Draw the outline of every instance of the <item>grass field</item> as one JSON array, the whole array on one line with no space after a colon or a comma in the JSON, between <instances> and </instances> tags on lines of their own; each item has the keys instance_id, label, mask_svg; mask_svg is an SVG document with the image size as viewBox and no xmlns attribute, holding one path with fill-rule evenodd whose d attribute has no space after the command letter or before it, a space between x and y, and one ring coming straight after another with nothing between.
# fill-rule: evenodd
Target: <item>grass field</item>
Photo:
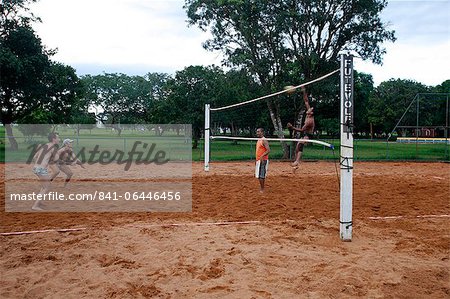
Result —
<instances>
[{"instance_id":1,"label":"grass field","mask_svg":"<svg viewBox=\"0 0 450 299\"><path fill-rule=\"evenodd\" d=\"M450 146L443 144L413 144L409 144L381 141L359 140L354 140L354 156L355 160L366 161L389 160L407 160L430 161L449 161ZM211 144L211 160L221 161L234 160L245 160L254 159L254 154L255 142L240 141L236 143L229 141L213 141ZM335 148L334 152L330 149L326 147L312 144L305 147L303 158L313 160L327 160L338 159L340 153L339 152L340 141L336 139L325 139L324 141L334 145ZM271 151L270 155L271 159L282 159L282 149L281 142L270 142ZM203 143L200 143L199 148L194 150L192 154L194 161L202 161L204 156L203 149ZM294 149L294 144L290 143L291 148Z\"/></svg>"},{"instance_id":2,"label":"grass field","mask_svg":"<svg viewBox=\"0 0 450 299\"><path fill-rule=\"evenodd\" d=\"M74 130L65 128L59 131L62 139L70 138L75 140L74 148L77 152L84 147L88 149L98 144L104 148L121 150L128 152L136 141L149 142L155 142L169 152L174 159L189 159L185 152L185 146L180 144L181 137L172 131L168 131L161 137L157 137L154 132L138 132L134 130L126 130L119 136L113 131L104 129L82 130L80 136L74 135ZM450 161L450 146L446 144L409 144L392 142L388 143L384 140L368 140L354 139L354 154L355 160L364 161L400 160L413 161ZM213 140L211 144L211 161L250 160L254 159L255 141L241 141L235 142L228 140ZM303 158L307 160L329 160L338 159L340 142L338 139L323 139L334 146L334 152L329 148L315 144L311 144L305 147ZM18 131L15 137L19 144L19 152L9 152L8 156L14 161L29 156L29 148L32 144L46 142L45 137L34 137L32 141L26 138ZM282 149L281 142L270 142L271 150L270 159L282 159ZM192 150L192 161L202 161L204 157L204 141L200 140L198 148ZM0 134L2 142L0 146L0 161L5 162L5 148L9 142L4 138L4 127L0 127ZM295 145L289 142L289 146L293 149ZM182 147L178 152L177 147Z\"/></svg>"}]
</instances>

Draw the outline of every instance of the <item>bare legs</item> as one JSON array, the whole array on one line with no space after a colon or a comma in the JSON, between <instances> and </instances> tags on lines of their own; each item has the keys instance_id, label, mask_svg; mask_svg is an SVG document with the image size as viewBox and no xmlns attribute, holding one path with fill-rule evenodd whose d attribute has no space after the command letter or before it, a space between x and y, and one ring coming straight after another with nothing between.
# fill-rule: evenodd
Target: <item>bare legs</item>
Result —
<instances>
[{"instance_id":1,"label":"bare legs","mask_svg":"<svg viewBox=\"0 0 450 299\"><path fill-rule=\"evenodd\" d=\"M68 184L70 180L73 175L73 173L70 168L66 165L61 165L63 166L60 166L61 171L65 173L66 175L65 184L64 182L64 187L67 187L67 183Z\"/></svg>"},{"instance_id":2,"label":"bare legs","mask_svg":"<svg viewBox=\"0 0 450 299\"><path fill-rule=\"evenodd\" d=\"M299 164L301 160L302 154L302 152L300 151L298 152L297 152L295 161L292 163L292 167L298 167Z\"/></svg>"},{"instance_id":3,"label":"bare legs","mask_svg":"<svg viewBox=\"0 0 450 299\"><path fill-rule=\"evenodd\" d=\"M70 168L66 165L61 165L58 167L53 167L52 170L52 175L50 180L53 181L56 176L62 171L66 176L64 187L67 187L67 185L70 181L72 176L73 176L73 173Z\"/></svg>"},{"instance_id":4,"label":"bare legs","mask_svg":"<svg viewBox=\"0 0 450 299\"><path fill-rule=\"evenodd\" d=\"M296 155L295 160L292 164L293 169L294 167L294 173L296 169L297 169L302 157L303 150L304 144L304 142L300 141L297 143L296 150ZM310 138L304 137L304 139L308 139Z\"/></svg>"},{"instance_id":5,"label":"bare legs","mask_svg":"<svg viewBox=\"0 0 450 299\"><path fill-rule=\"evenodd\" d=\"M263 193L264 191L264 189L265 179L261 179L260 177L259 181L260 185L260 193Z\"/></svg>"},{"instance_id":6,"label":"bare legs","mask_svg":"<svg viewBox=\"0 0 450 299\"><path fill-rule=\"evenodd\" d=\"M42 195L47 193L48 191L51 180L51 178L47 175L38 175L42 185L39 193L40 194ZM43 210L40 200L36 200L32 207L32 210L41 211Z\"/></svg>"}]
</instances>

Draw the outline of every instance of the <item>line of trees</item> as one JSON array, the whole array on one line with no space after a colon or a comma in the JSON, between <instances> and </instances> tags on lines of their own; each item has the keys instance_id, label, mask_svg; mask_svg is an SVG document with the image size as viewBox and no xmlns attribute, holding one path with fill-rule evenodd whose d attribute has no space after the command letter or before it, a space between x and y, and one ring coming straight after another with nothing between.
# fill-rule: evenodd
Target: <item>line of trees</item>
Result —
<instances>
[{"instance_id":1,"label":"line of trees","mask_svg":"<svg viewBox=\"0 0 450 299\"><path fill-rule=\"evenodd\" d=\"M4 0L0 7L0 73L1 121L5 128L12 148L17 148L17 143L12 134L11 123L45 123L49 124L68 123L91 125L99 121L120 131L120 123L192 123L194 148L202 136L204 123L204 104L208 103L215 107L241 102L280 90L286 85L297 84L320 76L338 68L337 56L340 51L350 50L364 58L380 64L384 50L380 46L383 41L395 41L394 32L387 31L379 16L387 1L359 1L355 0L327 1L278 0L270 1L247 0L243 1L222 1L186 0L185 7L190 24L211 31L213 37L203 45L209 50L221 50L224 54L224 65L229 66L227 71L217 66L189 66L173 75L150 72L144 76L133 76L117 73L77 77L74 68L51 60L56 50L46 49L32 28L32 23L40 20L27 9L27 5L37 0ZM359 134L390 132L415 94L422 92L450 92L450 79L438 86L430 87L410 80L390 80L374 88L371 74L355 72L355 131ZM264 126L274 135L281 136L287 122L298 122L304 112L303 101L298 94L280 96L267 100L264 106L260 105L215 116L213 126L237 133L252 133L255 127ZM339 81L336 76L307 88L313 96L318 130L326 134L337 134L339 127ZM100 113L88 113L88 107L96 107ZM438 105L432 109L446 109Z\"/></svg>"}]
</instances>

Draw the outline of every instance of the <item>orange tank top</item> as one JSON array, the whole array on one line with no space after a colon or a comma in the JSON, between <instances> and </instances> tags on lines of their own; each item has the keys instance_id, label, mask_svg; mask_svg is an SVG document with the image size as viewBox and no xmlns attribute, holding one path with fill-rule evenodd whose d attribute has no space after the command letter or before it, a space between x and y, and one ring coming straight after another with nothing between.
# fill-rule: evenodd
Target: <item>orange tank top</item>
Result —
<instances>
[{"instance_id":1,"label":"orange tank top","mask_svg":"<svg viewBox=\"0 0 450 299\"><path fill-rule=\"evenodd\" d=\"M266 149L263 143L263 140L261 139L257 141L256 146L256 160L260 160L260 158L266 151ZM263 157L263 160L268 160L268 155L267 155Z\"/></svg>"}]
</instances>

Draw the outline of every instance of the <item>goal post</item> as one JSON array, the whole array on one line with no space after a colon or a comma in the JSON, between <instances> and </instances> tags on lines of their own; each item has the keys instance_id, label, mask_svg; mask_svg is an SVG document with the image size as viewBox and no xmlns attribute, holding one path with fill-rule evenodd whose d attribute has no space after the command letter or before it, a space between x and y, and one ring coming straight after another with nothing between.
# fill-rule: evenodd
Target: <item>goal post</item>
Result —
<instances>
[{"instance_id":1,"label":"goal post","mask_svg":"<svg viewBox=\"0 0 450 299\"><path fill-rule=\"evenodd\" d=\"M340 238L344 241L351 241L352 237L352 206L353 184L353 147L354 97L353 57L353 55L341 54L340 64L341 62L340 99L340 138L341 142L340 153Z\"/></svg>"}]
</instances>

